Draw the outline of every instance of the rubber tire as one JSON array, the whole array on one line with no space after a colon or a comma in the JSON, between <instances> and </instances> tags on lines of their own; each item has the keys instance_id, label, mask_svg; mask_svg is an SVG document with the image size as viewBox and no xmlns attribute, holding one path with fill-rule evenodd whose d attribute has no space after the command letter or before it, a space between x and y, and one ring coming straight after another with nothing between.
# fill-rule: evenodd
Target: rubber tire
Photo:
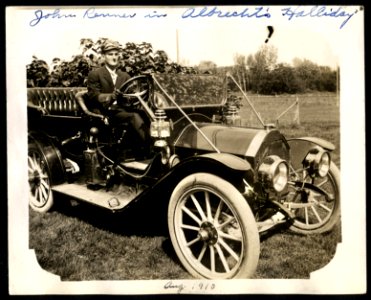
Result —
<instances>
[{"instance_id":1,"label":"rubber tire","mask_svg":"<svg viewBox=\"0 0 371 300\"><path fill-rule=\"evenodd\" d=\"M50 187L49 191L48 196L44 205L41 206L35 205L31 199L31 185L30 187L29 204L32 209L33 210L40 213L45 213L51 210L54 205L54 200L53 193L51 189L50 181L51 177L50 169L47 161L43 152L36 144L32 143L31 143L29 144L28 145L28 153L33 152L37 153L40 157L42 160L44 164L44 168L49 180L49 187Z\"/></svg>"},{"instance_id":2,"label":"rubber tire","mask_svg":"<svg viewBox=\"0 0 371 300\"><path fill-rule=\"evenodd\" d=\"M196 173L186 177L180 181L174 190L171 196L168 209L168 224L170 237L175 251L181 263L190 274L197 278L217 279L238 278L249 278L254 274L258 263L260 252L260 243L259 236L255 219L249 206L244 198L236 188L232 184L221 178L212 174L206 173ZM181 246L177 237L177 231L180 229L175 227L175 217L177 207L183 196L191 189L196 188L206 188L215 192L223 197L224 202L227 202L229 209L233 210L234 215L238 220L240 227L244 234L244 253L240 265L234 274L229 274L228 277L220 276L211 277L201 273L189 260L185 254L183 247Z\"/></svg>"}]
</instances>

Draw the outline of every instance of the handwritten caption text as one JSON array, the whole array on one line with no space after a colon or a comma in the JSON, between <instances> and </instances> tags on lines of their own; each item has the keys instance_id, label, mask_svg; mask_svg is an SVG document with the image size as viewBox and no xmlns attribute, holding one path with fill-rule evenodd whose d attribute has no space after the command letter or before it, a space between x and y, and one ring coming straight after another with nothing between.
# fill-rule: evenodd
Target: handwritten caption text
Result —
<instances>
[{"instance_id":1,"label":"handwritten caption text","mask_svg":"<svg viewBox=\"0 0 371 300\"><path fill-rule=\"evenodd\" d=\"M151 19L164 19L169 17L168 11L146 10L140 10L136 11L132 10L125 11L125 9L117 9L110 11L93 7L83 10L68 12L59 8L52 10L48 10L38 9L33 12L33 16L29 23L32 28L47 21L56 20L63 20L84 19L88 20L109 19L132 19L136 18ZM182 11L178 17L184 20L201 19L268 19L272 17L273 13L269 7L260 6L258 7L243 7L235 10L228 7L206 6L204 7L189 7ZM334 20L339 20L340 25L339 28L342 29L358 11L356 8L319 6L299 6L293 7L289 6L280 8L280 16L286 20L291 21L300 18L306 18L312 20L322 18L330 18Z\"/></svg>"}]
</instances>

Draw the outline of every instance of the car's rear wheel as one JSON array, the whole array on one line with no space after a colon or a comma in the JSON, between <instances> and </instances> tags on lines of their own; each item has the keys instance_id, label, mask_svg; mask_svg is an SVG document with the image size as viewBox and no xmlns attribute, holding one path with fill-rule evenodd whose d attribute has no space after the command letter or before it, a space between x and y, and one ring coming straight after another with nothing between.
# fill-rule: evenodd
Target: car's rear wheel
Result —
<instances>
[{"instance_id":1,"label":"car's rear wheel","mask_svg":"<svg viewBox=\"0 0 371 300\"><path fill-rule=\"evenodd\" d=\"M185 269L197 278L219 279L236 278L247 278L252 276L256 269L260 252L260 242L256 223L250 208L243 197L233 185L219 177L206 173L197 173L188 176L181 181L174 190L170 200L168 212L168 223L170 236L174 249Z\"/></svg>"},{"instance_id":2,"label":"car's rear wheel","mask_svg":"<svg viewBox=\"0 0 371 300\"><path fill-rule=\"evenodd\" d=\"M28 146L28 169L29 191L29 204L32 209L39 212L46 212L50 210L54 203L52 190L51 189L50 174L50 170L44 154L35 144L31 143Z\"/></svg>"},{"instance_id":3,"label":"car's rear wheel","mask_svg":"<svg viewBox=\"0 0 371 300\"><path fill-rule=\"evenodd\" d=\"M302 179L302 182L298 181L295 187L292 187L292 199L291 206L295 216L292 224L289 229L294 232L303 234L320 233L326 232L332 229L338 222L340 218L340 174L339 170L335 164L331 163L328 175L322 178L318 177L314 179Z\"/></svg>"}]
</instances>

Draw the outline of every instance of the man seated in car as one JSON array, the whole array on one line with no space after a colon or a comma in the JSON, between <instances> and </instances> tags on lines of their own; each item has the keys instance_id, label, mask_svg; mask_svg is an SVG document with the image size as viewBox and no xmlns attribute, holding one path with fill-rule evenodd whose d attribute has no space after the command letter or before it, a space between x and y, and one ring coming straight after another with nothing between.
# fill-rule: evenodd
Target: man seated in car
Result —
<instances>
[{"instance_id":1,"label":"man seated in car","mask_svg":"<svg viewBox=\"0 0 371 300\"><path fill-rule=\"evenodd\" d=\"M139 114L135 112L128 112L121 108L117 109L118 108L107 110L114 102L120 94L119 88L130 78L129 74L120 70L119 68L120 62L120 52L121 48L118 42L110 41L108 40L102 47L102 56L104 60L104 66L91 71L88 76L87 89L88 87L88 96L89 100L100 106L99 109L109 116L110 120L113 125L119 125L126 122L130 123L143 141L146 141L147 134L145 130L143 120Z\"/></svg>"}]
</instances>

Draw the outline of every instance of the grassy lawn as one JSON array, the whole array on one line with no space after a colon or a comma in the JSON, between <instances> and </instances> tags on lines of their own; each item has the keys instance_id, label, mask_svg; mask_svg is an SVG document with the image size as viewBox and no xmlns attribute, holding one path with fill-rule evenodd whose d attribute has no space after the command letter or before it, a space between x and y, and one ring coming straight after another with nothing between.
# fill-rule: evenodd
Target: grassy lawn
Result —
<instances>
[{"instance_id":1,"label":"grassy lawn","mask_svg":"<svg viewBox=\"0 0 371 300\"><path fill-rule=\"evenodd\" d=\"M29 247L35 250L39 263L45 270L61 276L62 280L122 280L151 279L190 279L191 277L182 267L178 261L169 239L166 225L163 221L164 211L156 211L156 207L120 214L113 214L87 205L74 203L74 205L58 205L54 211L46 214L39 214L30 210L30 224ZM261 254L255 278L309 278L309 273L323 267L331 260L335 253L337 243L341 242L341 227L339 223L331 233L305 236L290 233L283 227L274 229L275 231L261 237ZM280 123L282 131L289 137L298 136L317 136L333 142L337 148L333 154L333 160L340 168L340 151L339 114L335 95L323 97L315 95L310 97L300 97L300 124ZM272 99L252 97L251 99L262 116L278 116L295 98L284 99L279 97ZM242 118L249 119L249 106L245 103L241 111ZM58 204L66 199L55 197ZM292 112L288 112L285 118L292 118ZM278 101L272 105L274 99Z\"/></svg>"},{"instance_id":2,"label":"grassy lawn","mask_svg":"<svg viewBox=\"0 0 371 300\"><path fill-rule=\"evenodd\" d=\"M45 214L38 214L30 211L30 248L35 249L39 263L45 270L61 276L62 280L116 280L155 279L189 279L193 278L182 268L177 259L165 229L153 234L148 234L151 230L151 224L137 226L138 220L133 216L125 216L112 215L84 205L67 208ZM267 236L262 236L260 258L255 278L309 278L309 273L326 265L334 255L337 243L341 240L340 223L331 233L316 235L305 236L289 233L281 227ZM83 214L90 214L89 218L84 219Z\"/></svg>"}]
</instances>

